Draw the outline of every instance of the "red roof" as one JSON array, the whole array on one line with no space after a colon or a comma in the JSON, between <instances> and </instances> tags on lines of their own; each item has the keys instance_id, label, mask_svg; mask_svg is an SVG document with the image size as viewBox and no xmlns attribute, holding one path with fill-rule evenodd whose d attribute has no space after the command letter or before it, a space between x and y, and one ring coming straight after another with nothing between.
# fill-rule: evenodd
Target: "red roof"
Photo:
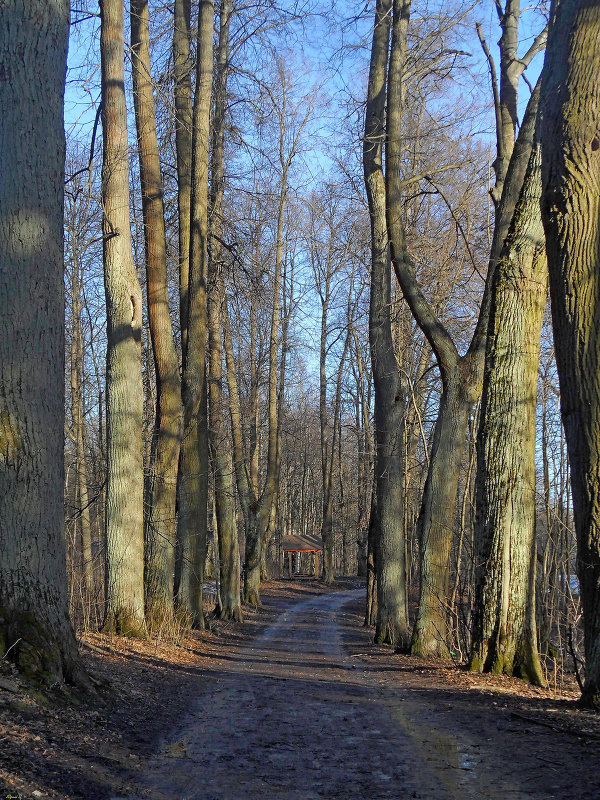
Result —
<instances>
[{"instance_id":1,"label":"red roof","mask_svg":"<svg viewBox=\"0 0 600 800\"><path fill-rule=\"evenodd\" d=\"M316 536L308 536L288 535L283 537L283 551L291 551L314 552L322 551L323 549L321 538Z\"/></svg>"}]
</instances>

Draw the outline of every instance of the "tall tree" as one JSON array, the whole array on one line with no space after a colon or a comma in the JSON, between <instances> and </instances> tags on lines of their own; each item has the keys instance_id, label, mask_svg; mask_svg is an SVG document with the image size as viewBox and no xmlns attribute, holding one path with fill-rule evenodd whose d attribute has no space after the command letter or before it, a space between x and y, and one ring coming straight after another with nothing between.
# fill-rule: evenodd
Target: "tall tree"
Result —
<instances>
[{"instance_id":1,"label":"tall tree","mask_svg":"<svg viewBox=\"0 0 600 800\"><path fill-rule=\"evenodd\" d=\"M210 204L211 215L207 289L209 368L208 381L209 403L209 437L214 475L214 498L220 569L220 588L217 612L222 617L241 620L240 579L240 564L234 488L234 472L229 435L225 419L222 331L222 317L225 312L225 296L223 230L223 208L225 153L225 125L231 8L231 0L221 0L219 11L219 36L216 57L212 133Z\"/></svg>"},{"instance_id":2,"label":"tall tree","mask_svg":"<svg viewBox=\"0 0 600 800\"><path fill-rule=\"evenodd\" d=\"M101 4L101 60L103 145L102 196L103 218L102 222L104 275L107 313L107 367L106 390L107 416L107 494L106 502L107 602L104 629L125 635L145 635L144 597L143 464L142 436L143 396L141 361L142 294L133 259L129 215L129 191L127 123L124 77L124 13L122 0L103 0Z\"/></svg>"},{"instance_id":3,"label":"tall tree","mask_svg":"<svg viewBox=\"0 0 600 800\"><path fill-rule=\"evenodd\" d=\"M149 321L156 377L156 412L152 442L145 524L145 591L146 613L149 624L169 618L173 611L173 581L175 554L176 489L183 414L178 356L176 351L169 308L167 277L167 260L162 183L151 74L148 0L130 0L133 87L143 213Z\"/></svg>"},{"instance_id":4,"label":"tall tree","mask_svg":"<svg viewBox=\"0 0 600 800\"><path fill-rule=\"evenodd\" d=\"M207 327L206 284L208 223L208 204L209 128L213 67L213 40L214 6L212 0L201 0L199 8L195 93L193 107L190 222L190 250L187 289L187 331L183 351L183 368L182 391L184 406L184 423L178 493L178 533L181 549L181 573L178 589L177 603L190 615L193 626L203 627L202 590L207 543L208 445L206 371Z\"/></svg>"},{"instance_id":5,"label":"tall tree","mask_svg":"<svg viewBox=\"0 0 600 800\"><path fill-rule=\"evenodd\" d=\"M518 675L538 685L544 685L544 679L538 654L535 611L537 550L535 531L536 467L535 463L537 386L541 329L546 303L547 287L545 246L540 209L541 185L541 149L538 142L533 149L520 197L493 281L478 443L478 464L476 482L477 511L475 536L478 547L471 670Z\"/></svg>"},{"instance_id":6,"label":"tall tree","mask_svg":"<svg viewBox=\"0 0 600 800\"><path fill-rule=\"evenodd\" d=\"M63 276L63 200L65 145L63 123L63 106L70 7L66 0L9 0L0 11L0 104L2 111L0 126L0 340L0 656L9 656L24 672L47 684L65 681L88 684L79 659L75 637L69 621L66 578L63 499L64 479L64 299Z\"/></svg>"},{"instance_id":7,"label":"tall tree","mask_svg":"<svg viewBox=\"0 0 600 800\"><path fill-rule=\"evenodd\" d=\"M486 338L489 315L491 282L517 201L530 154L532 133L522 137L522 146L515 147L516 115L512 120L512 135L500 124L502 90L495 96L499 133L498 171L496 180L502 184L501 195L496 207L495 224L485 289L476 326L467 351L461 356L451 335L427 300L417 279L407 246L404 222L402 169L403 151L403 113L405 93L405 70L408 53L408 29L411 7L410 0L394 0L387 99L388 103L386 146L386 194L388 231L393 266L404 296L416 321L434 352L441 375L442 390L418 524L421 547L421 577L419 607L412 638L412 652L417 655L448 655L449 645L448 628L449 568L454 526L447 521L454 519L460 469L469 415L481 392ZM537 38L526 55L519 59L519 65L510 71L503 66L506 59L514 60L516 54L511 46L501 44L501 79L517 80L525 66L543 46L546 34ZM509 0L504 11L497 3L502 28L513 26L519 15L519 3ZM528 109L535 120L535 111L530 103Z\"/></svg>"},{"instance_id":8,"label":"tall tree","mask_svg":"<svg viewBox=\"0 0 600 800\"><path fill-rule=\"evenodd\" d=\"M598 314L600 307L600 133L598 129L600 114L600 3L596 0L563 0L552 4L548 47L542 90L542 212L546 238L555 347L561 394L561 408L570 464L577 547L578 571L584 620L585 672L584 701L600 710L600 384L598 357L600 352Z\"/></svg>"},{"instance_id":9,"label":"tall tree","mask_svg":"<svg viewBox=\"0 0 600 800\"><path fill-rule=\"evenodd\" d=\"M256 532L248 528L245 547L245 573L244 596L246 602L259 603L261 568L264 548L271 534L275 517L280 469L280 408L283 398L280 388L281 371L279 358L282 308L282 272L285 254L285 218L288 202L290 175L292 164L298 152L302 132L312 112L312 104L308 101L304 116L296 120L296 128L291 123L291 118L298 110L293 108L290 99L290 80L282 59L277 58L276 65L280 94L274 91L268 86L264 86L269 99L269 111L274 114L277 133L277 161L279 173L279 180L274 248L275 252L272 279L272 301L268 350L268 433L266 474L263 488L258 499L256 515L257 521ZM285 346L282 346L282 364L285 364Z\"/></svg>"},{"instance_id":10,"label":"tall tree","mask_svg":"<svg viewBox=\"0 0 600 800\"><path fill-rule=\"evenodd\" d=\"M371 54L363 151L364 176L371 223L371 283L369 329L374 388L374 418L376 447L374 464L376 501L372 506L372 524L375 537L375 576L377 587L376 641L406 648L410 641L406 572L402 496L404 461L403 442L404 392L392 334L391 267L386 221L386 192L382 158L385 130L386 81L392 5L391 0L379 0L377 4Z\"/></svg>"}]
</instances>

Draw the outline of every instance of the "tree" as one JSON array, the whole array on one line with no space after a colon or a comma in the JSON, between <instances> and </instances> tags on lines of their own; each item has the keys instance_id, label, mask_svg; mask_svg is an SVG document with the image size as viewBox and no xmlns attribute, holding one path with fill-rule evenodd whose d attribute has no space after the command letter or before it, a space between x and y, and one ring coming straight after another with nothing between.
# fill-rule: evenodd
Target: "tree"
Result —
<instances>
[{"instance_id":1,"label":"tree","mask_svg":"<svg viewBox=\"0 0 600 800\"><path fill-rule=\"evenodd\" d=\"M107 413L107 499L105 524L107 556L107 605L104 629L124 635L145 636L144 597L143 464L142 441L143 395L141 361L142 294L133 259L129 215L128 150L124 71L124 25L122 0L103 0L101 7L101 39L103 155L102 179L103 232L103 253L107 319L107 368L106 391Z\"/></svg>"},{"instance_id":2,"label":"tree","mask_svg":"<svg viewBox=\"0 0 600 800\"><path fill-rule=\"evenodd\" d=\"M421 575L419 607L413 633L411 649L414 655L448 655L448 602L450 595L449 573L450 557L454 530L449 521L454 519L461 461L470 412L481 393L486 337L489 314L491 281L519 194L529 157L531 141L515 148L516 115L510 115L510 125L501 124L503 88L495 95L498 124L497 184L503 186L496 207L494 232L485 288L476 325L467 351L461 355L452 336L423 292L417 278L407 245L404 220L402 168L403 150L403 111L405 103L405 73L408 56L408 34L411 6L410 0L394 0L387 97L388 101L386 143L386 195L388 231L392 261L398 281L412 314L434 352L441 376L442 389L418 524L421 547ZM505 68L505 60L516 61L513 34L519 15L519 2L508 0L504 10L496 3L504 36L501 40L501 80L517 81L525 66L543 46L546 35L540 35L514 69ZM511 29L508 41L505 36L507 26Z\"/></svg>"},{"instance_id":3,"label":"tree","mask_svg":"<svg viewBox=\"0 0 600 800\"><path fill-rule=\"evenodd\" d=\"M371 55L363 152L364 176L371 222L371 283L369 329L374 388L374 421L376 448L374 461L376 502L372 507L375 542L375 574L377 585L376 641L406 648L410 641L407 594L402 490L404 463L403 432L405 403L403 387L392 334L391 267L386 220L386 192L382 161L382 154L385 135L385 93L392 4L389 0L381 0L377 3Z\"/></svg>"},{"instance_id":4,"label":"tree","mask_svg":"<svg viewBox=\"0 0 600 800\"><path fill-rule=\"evenodd\" d=\"M65 681L90 686L78 656L76 641L68 617L63 508L64 469L63 446L65 412L64 361L63 210L65 144L63 124L63 102L69 22L69 4L64 0L9 0L0 10L0 104L3 112L0 121L0 297L0 531L0 657L9 656L23 672L48 685Z\"/></svg>"},{"instance_id":5,"label":"tree","mask_svg":"<svg viewBox=\"0 0 600 800\"><path fill-rule=\"evenodd\" d=\"M600 287L600 136L597 123L600 113L600 4L595 0L564 0L552 5L546 64L542 87L542 213L546 238L555 347L561 394L561 408L570 464L577 545L577 556L582 606L586 663L583 700L600 710L600 387L598 370Z\"/></svg>"},{"instance_id":6,"label":"tree","mask_svg":"<svg viewBox=\"0 0 600 800\"><path fill-rule=\"evenodd\" d=\"M132 0L130 7L133 86L143 213L149 321L156 377L156 413L152 442L145 528L145 592L146 614L150 624L169 618L173 611L173 580L175 557L176 488L183 416L178 356L176 351L169 308L167 277L167 259L162 184L151 75L148 0Z\"/></svg>"},{"instance_id":7,"label":"tree","mask_svg":"<svg viewBox=\"0 0 600 800\"><path fill-rule=\"evenodd\" d=\"M216 58L212 136L210 202L211 217L207 288L209 368L208 382L209 402L209 436L214 474L215 534L218 538L220 573L220 588L217 612L221 617L241 620L240 581L240 564L234 488L234 470L225 415L223 368L222 317L225 313L225 290L224 271L226 267L222 242L225 151L225 125L231 8L231 0L221 0L219 12L219 35Z\"/></svg>"},{"instance_id":8,"label":"tree","mask_svg":"<svg viewBox=\"0 0 600 800\"><path fill-rule=\"evenodd\" d=\"M478 462L476 482L477 510L475 537L478 544L471 670L518 675L538 685L545 685L538 654L535 611L537 551L535 529L536 470L535 465L537 385L541 328L546 304L547 286L545 247L540 208L541 186L541 147L535 143L513 219L493 281L478 443Z\"/></svg>"},{"instance_id":9,"label":"tree","mask_svg":"<svg viewBox=\"0 0 600 800\"><path fill-rule=\"evenodd\" d=\"M184 425L179 476L178 499L178 533L181 550L181 571L178 588L177 601L180 607L188 613L194 626L203 627L202 591L207 544L208 448L206 369L207 327L206 282L208 226L208 206L209 128L213 67L213 40L214 6L212 0L201 0L199 9L196 80L193 110L190 218L190 241L189 270L187 286L181 289L182 296L187 296L185 315L186 332L184 336L182 392L184 407Z\"/></svg>"}]
</instances>

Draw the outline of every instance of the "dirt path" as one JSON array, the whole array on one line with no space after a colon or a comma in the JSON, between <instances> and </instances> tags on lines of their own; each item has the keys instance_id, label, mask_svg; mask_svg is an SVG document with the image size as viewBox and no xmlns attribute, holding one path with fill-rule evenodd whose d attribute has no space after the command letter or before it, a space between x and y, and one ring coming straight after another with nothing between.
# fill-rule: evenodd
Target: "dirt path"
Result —
<instances>
[{"instance_id":1,"label":"dirt path","mask_svg":"<svg viewBox=\"0 0 600 800\"><path fill-rule=\"evenodd\" d=\"M386 675L386 664L370 661L368 653L357 652L362 641L356 630L356 620L345 609L362 594L352 590L305 599L288 610L260 636L220 662L218 675L207 687L177 731L166 739L158 755L151 759L136 797L170 800L309 800L332 797L341 800L378 800L382 798L421 798L425 800L548 798L596 799L600 796L599 743L586 741L543 724L531 724L483 697L461 690L442 690L395 664Z\"/></svg>"}]
</instances>

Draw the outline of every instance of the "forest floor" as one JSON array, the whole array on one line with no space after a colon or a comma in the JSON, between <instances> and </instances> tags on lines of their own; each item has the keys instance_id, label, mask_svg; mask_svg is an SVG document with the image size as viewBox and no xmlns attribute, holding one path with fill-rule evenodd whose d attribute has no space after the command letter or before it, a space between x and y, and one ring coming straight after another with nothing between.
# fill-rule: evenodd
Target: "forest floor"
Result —
<instances>
[{"instance_id":1,"label":"forest floor","mask_svg":"<svg viewBox=\"0 0 600 800\"><path fill-rule=\"evenodd\" d=\"M51 702L27 686L5 661L0 662L0 800L15 798L198 800L318 800L375 800L409 798L429 800L565 798L597 800L600 796L600 716L577 708L575 687L541 690L507 677L473 675L447 662L417 660L371 643L373 632L362 627L363 597L357 580L345 579L332 588L315 581L273 582L265 586L263 610L246 610L244 623L213 622L211 632L185 634L177 644L156 641L142 642L89 633L81 638L83 659L92 675L108 684L105 705L83 702L77 705L58 690Z\"/></svg>"}]
</instances>

